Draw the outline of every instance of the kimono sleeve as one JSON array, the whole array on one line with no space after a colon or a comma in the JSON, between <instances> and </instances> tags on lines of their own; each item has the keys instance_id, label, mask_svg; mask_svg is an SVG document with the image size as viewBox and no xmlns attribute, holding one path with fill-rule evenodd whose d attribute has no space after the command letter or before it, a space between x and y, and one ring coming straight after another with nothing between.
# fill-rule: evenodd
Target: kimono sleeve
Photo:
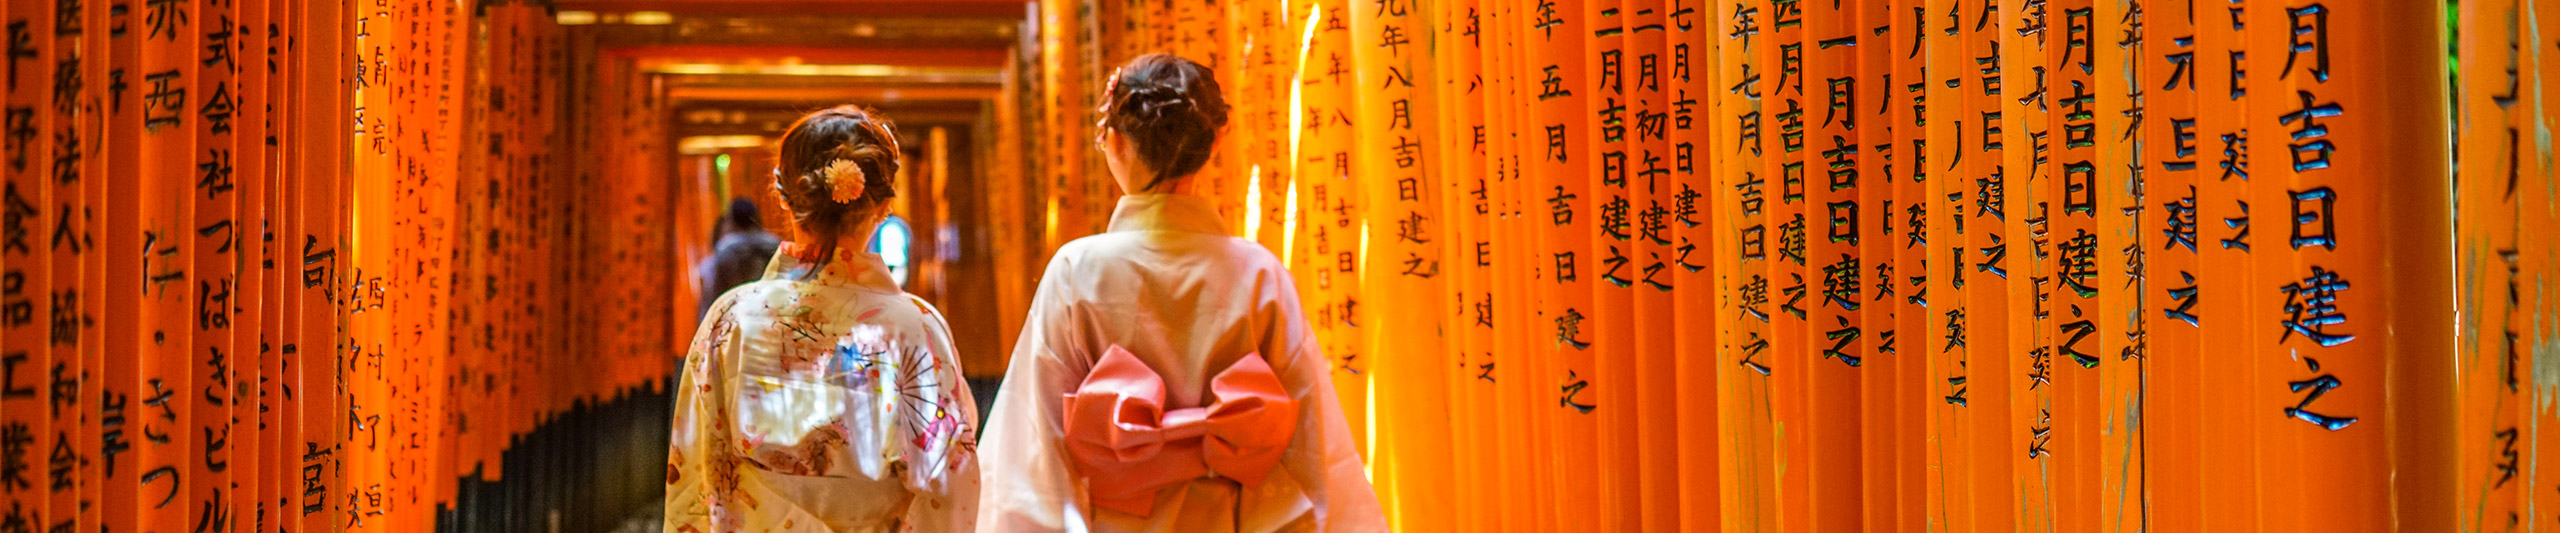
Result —
<instances>
[{"instance_id":1,"label":"kimono sleeve","mask_svg":"<svg viewBox=\"0 0 2560 533\"><path fill-rule=\"evenodd\" d=\"M734 323L729 313L734 297L722 297L711 306L688 348L674 406L664 505L664 527L666 531L712 531L721 487L712 484L715 475L734 475L734 471L716 472L721 465L733 470L735 464L725 462L721 424L726 418L725 405L712 399L724 397L715 390L723 387L722 371L723 351L729 349L735 339Z\"/></svg>"},{"instance_id":2,"label":"kimono sleeve","mask_svg":"<svg viewBox=\"0 0 2560 533\"><path fill-rule=\"evenodd\" d=\"M1277 370L1284 386L1301 407L1300 425L1280 465L1301 484L1311 501L1314 523L1323 531L1384 531L1388 529L1330 381L1331 367L1305 319L1294 287L1288 286L1286 273L1273 276L1282 282L1266 309L1274 315L1267 318L1273 329L1272 342L1280 353L1289 354Z\"/></svg>"},{"instance_id":3,"label":"kimono sleeve","mask_svg":"<svg viewBox=\"0 0 2560 533\"><path fill-rule=\"evenodd\" d=\"M916 532L974 531L980 490L976 429L978 421L975 399L965 381L945 321L928 304L915 300L927 313L921 318L926 359L917 362L916 371L901 374L900 390L910 393L900 401L899 423L893 424L905 471L903 482L914 495L905 514Z\"/></svg>"},{"instance_id":4,"label":"kimono sleeve","mask_svg":"<svg viewBox=\"0 0 2560 533\"><path fill-rule=\"evenodd\" d=\"M1075 318L1066 305L1067 275L1061 267L1068 254L1063 252L1051 263L1030 307L987 428L980 455L984 471L1003 473L983 480L978 524L985 530L1016 532L1064 531L1083 527L1083 518L1070 518L1070 507L1086 509L1063 447L1061 396L1077 387L1090 368L1091 358L1072 342Z\"/></svg>"}]
</instances>

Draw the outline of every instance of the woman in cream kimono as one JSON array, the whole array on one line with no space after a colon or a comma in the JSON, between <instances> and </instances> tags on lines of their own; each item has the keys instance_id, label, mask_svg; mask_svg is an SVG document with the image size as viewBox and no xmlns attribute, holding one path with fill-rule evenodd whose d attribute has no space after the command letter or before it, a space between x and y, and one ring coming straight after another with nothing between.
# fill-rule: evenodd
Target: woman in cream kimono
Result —
<instances>
[{"instance_id":1,"label":"woman in cream kimono","mask_svg":"<svg viewBox=\"0 0 2560 533\"><path fill-rule=\"evenodd\" d=\"M1384 531L1383 519L1329 384L1329 368L1304 319L1290 276L1280 261L1254 242L1229 236L1210 199L1193 193L1196 174L1206 162L1228 111L1210 70L1177 56L1154 54L1135 59L1113 76L1097 141L1124 192L1106 233L1073 241L1057 252L1040 284L995 407L982 457L987 470L979 522L992 531Z\"/></svg>"},{"instance_id":2,"label":"woman in cream kimono","mask_svg":"<svg viewBox=\"0 0 2560 533\"><path fill-rule=\"evenodd\" d=\"M793 126L782 139L776 183L800 230L801 241L783 244L760 281L736 288L714 304L689 349L677 402L668 467L665 528L669 532L788 531L973 531L977 493L976 408L954 359L947 323L935 309L896 286L879 256L861 248L887 209L900 153L889 124L859 108L845 106L814 113Z\"/></svg>"}]
</instances>

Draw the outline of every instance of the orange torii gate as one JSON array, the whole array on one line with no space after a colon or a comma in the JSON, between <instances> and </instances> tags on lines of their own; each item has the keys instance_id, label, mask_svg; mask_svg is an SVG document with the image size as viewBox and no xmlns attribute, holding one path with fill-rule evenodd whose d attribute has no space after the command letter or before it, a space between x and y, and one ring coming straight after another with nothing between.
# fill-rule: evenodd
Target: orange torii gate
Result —
<instances>
[{"instance_id":1,"label":"orange torii gate","mask_svg":"<svg viewBox=\"0 0 2560 533\"><path fill-rule=\"evenodd\" d=\"M11 1L0 12L8 27L6 249L0 256L0 488L9 502L0 527L34 530L429 530L463 474L495 478L499 450L575 400L605 398L664 378L664 336L594 339L615 349L571 351L568 300L594 297L614 308L657 309L674 268L643 253L590 252L640 258L631 265L586 265L619 273L581 286L560 258L573 216L642 212L667 199L571 197L583 191L619 190L556 178L572 166L567 151L607 145L560 137L569 44L543 7L505 3L198 0L133 2ZM646 86L592 87L638 106L660 105ZM603 127L643 136L656 125L607 116ZM629 234L665 233L662 227L604 229ZM645 153L651 146L636 140L610 148ZM582 153L597 161L638 158Z\"/></svg>"},{"instance_id":2,"label":"orange torii gate","mask_svg":"<svg viewBox=\"0 0 2560 533\"><path fill-rule=\"evenodd\" d=\"M1225 13L1246 49L1164 49L1243 58L1239 116L1300 117L1288 124L1240 121L1228 147L1267 191L1288 186L1295 200L1228 191L1308 283L1366 267L1359 283L1306 287L1318 319L1391 330L1387 336L1328 337L1327 351L1365 366L1340 383L1361 421L1382 496L1408 529L2070 530L2395 524L2406 530L2492 529L2556 519L2521 515L2555 486L2541 463L2560 385L2535 378L2537 275L2553 267L2527 240L2551 159L2534 139L2542 62L2528 2L2464 2L2459 16L2460 95L2429 82L2448 73L2439 5L2276 0L2184 4L2119 0L1397 0L1254 3ZM1095 38L1108 52L1084 56L1089 74L1183 31L1199 14L1144 13L1154 4L1052 1L1053 10L1105 7ZM1336 66L1366 74L1386 60L1395 78L1333 93ZM1075 101L1089 79L1043 83L1054 101ZM1409 189L1441 195L1431 212L1402 207ZM1435 277L1398 276L1412 257L1438 262Z\"/></svg>"},{"instance_id":3,"label":"orange torii gate","mask_svg":"<svg viewBox=\"0 0 2560 533\"><path fill-rule=\"evenodd\" d=\"M1101 75L1134 53L1170 49L1216 66L1240 108L1211 190L1246 234L1293 261L1389 511L1410 530L2098 530L2394 526L2415 531L2553 528L2560 505L2560 386L2542 357L2558 300L2540 288L2560 264L2534 231L2555 227L2546 53L2550 1L2463 1L2452 38L2429 2L2034 0L1308 0L1219 4L1049 0L1039 7L1044 29L1025 159L1044 163L1026 214L1049 247L1099 229L1112 198L1087 141ZM628 57L596 54L535 4L278 0L91 2L0 1L9 74L0 136L0 485L0 528L426 530L462 475L498 476L499 452L571 406L660 382L680 317L656 314L679 276L670 241L578 236L670 234L682 226L666 181L664 100Z\"/></svg>"}]
</instances>

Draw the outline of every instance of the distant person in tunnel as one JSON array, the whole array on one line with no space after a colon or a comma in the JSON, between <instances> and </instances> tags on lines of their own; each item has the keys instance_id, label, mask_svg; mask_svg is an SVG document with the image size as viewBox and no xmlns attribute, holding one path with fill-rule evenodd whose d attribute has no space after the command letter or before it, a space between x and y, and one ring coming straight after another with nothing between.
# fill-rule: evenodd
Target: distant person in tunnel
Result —
<instances>
[{"instance_id":1,"label":"distant person in tunnel","mask_svg":"<svg viewBox=\"0 0 2560 533\"><path fill-rule=\"evenodd\" d=\"M889 209L901 153L890 122L862 108L842 106L810 114L793 125L781 139L775 185L792 215L796 240L781 244L760 279L729 292L712 305L687 352L671 434L664 527L668 531L972 531L977 493L976 404L957 364L947 322L933 306L898 289L881 258L862 246Z\"/></svg>"},{"instance_id":2,"label":"distant person in tunnel","mask_svg":"<svg viewBox=\"0 0 2560 533\"><path fill-rule=\"evenodd\" d=\"M744 197L734 198L716 225L712 255L697 266L697 276L701 281L705 297L699 310L700 316L706 316L717 297L734 288L760 279L768 263L778 249L781 240L764 229L757 204Z\"/></svg>"},{"instance_id":3,"label":"distant person in tunnel","mask_svg":"<svg viewBox=\"0 0 2560 533\"><path fill-rule=\"evenodd\" d=\"M1318 348L1284 264L1255 242L1229 235L1211 199L1196 192L1229 110L1211 71L1190 60L1162 53L1138 57L1111 76L1096 142L1123 192L1106 233L1071 241L1055 254L1037 290L990 421L982 456L987 473L980 522L995 531L1385 531L1383 517L1333 392L1327 358Z\"/></svg>"}]
</instances>

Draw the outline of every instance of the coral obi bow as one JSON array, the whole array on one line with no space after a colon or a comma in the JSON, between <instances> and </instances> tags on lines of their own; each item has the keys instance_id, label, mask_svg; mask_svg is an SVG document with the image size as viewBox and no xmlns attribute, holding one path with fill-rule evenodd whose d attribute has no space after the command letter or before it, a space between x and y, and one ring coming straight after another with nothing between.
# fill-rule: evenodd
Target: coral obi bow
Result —
<instances>
[{"instance_id":1,"label":"coral obi bow","mask_svg":"<svg viewBox=\"0 0 2560 533\"><path fill-rule=\"evenodd\" d=\"M1204 408L1164 409L1164 379L1124 348L1113 345L1074 393L1064 394L1064 434L1067 451L1079 473L1088 480L1091 498L1098 507L1144 516L1150 514L1157 490L1214 474L1230 478L1246 486L1256 486L1275 465L1292 439L1298 420L1297 402L1288 396L1281 382L1259 354L1247 354L1211 381L1216 403Z\"/></svg>"}]
</instances>

